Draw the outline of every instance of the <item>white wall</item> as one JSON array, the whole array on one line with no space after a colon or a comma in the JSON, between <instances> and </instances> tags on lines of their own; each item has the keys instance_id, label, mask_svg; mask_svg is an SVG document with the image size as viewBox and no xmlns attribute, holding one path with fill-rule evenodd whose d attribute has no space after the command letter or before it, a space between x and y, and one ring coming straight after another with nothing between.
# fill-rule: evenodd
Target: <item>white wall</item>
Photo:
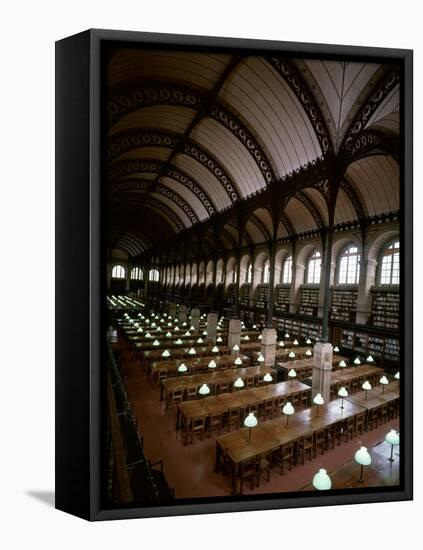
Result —
<instances>
[{"instance_id":1,"label":"white wall","mask_svg":"<svg viewBox=\"0 0 423 550\"><path fill-rule=\"evenodd\" d=\"M272 548L355 549L363 544L366 548L397 547L421 533L422 487L422 468L415 468L417 502L391 504L247 513L103 523L92 525L54 510L43 501L50 501L54 483L54 214L54 40L91 27L320 42L415 48L415 138L415 152L422 151L423 49L419 3L411 0L375 2L358 0L345 6L331 0L292 2L266 0L239 3L222 0L200 4L199 0L150 2L101 0L64 2L26 1L4 3L2 11L2 67L1 106L2 194L0 218L3 255L14 269L2 271L2 288L16 290L2 294L2 337L3 392L0 402L2 423L1 484L0 512L2 519L0 539L6 549L35 548L68 550L78 548L122 549L132 547L215 550L218 544L242 550ZM420 160L417 156L415 170L415 205L423 205L423 175ZM22 311L18 304L21 290L25 295L25 346L23 350L21 333ZM423 308L421 285L416 285L415 310L421 312ZM423 242L421 215L416 221L415 243ZM423 385L422 371L415 366L415 388ZM415 457L423 456L422 437L417 437ZM422 408L416 408L415 426L423 426ZM422 332L421 314L416 319L416 335ZM416 257L416 275L421 272L421 258ZM35 267L28 278L28 267Z\"/></svg>"}]
</instances>

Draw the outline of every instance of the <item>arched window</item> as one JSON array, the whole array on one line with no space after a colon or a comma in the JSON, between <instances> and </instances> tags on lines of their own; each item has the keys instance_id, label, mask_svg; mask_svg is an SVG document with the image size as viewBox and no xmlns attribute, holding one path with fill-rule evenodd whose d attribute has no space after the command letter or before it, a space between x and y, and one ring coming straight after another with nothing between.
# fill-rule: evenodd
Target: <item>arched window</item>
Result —
<instances>
[{"instance_id":1,"label":"arched window","mask_svg":"<svg viewBox=\"0 0 423 550\"><path fill-rule=\"evenodd\" d=\"M127 278L126 277L126 271L124 266L120 265L114 265L112 269L112 278L123 279Z\"/></svg>"},{"instance_id":2,"label":"arched window","mask_svg":"<svg viewBox=\"0 0 423 550\"><path fill-rule=\"evenodd\" d=\"M132 268L130 276L131 278L131 280L142 280L143 278L143 274L141 268L137 267L133 267L135 268Z\"/></svg>"},{"instance_id":3,"label":"arched window","mask_svg":"<svg viewBox=\"0 0 423 550\"><path fill-rule=\"evenodd\" d=\"M156 269L151 269L149 272L149 281L156 282L160 281L159 280L159 271Z\"/></svg>"},{"instance_id":4,"label":"arched window","mask_svg":"<svg viewBox=\"0 0 423 550\"><path fill-rule=\"evenodd\" d=\"M282 277L282 283L285 284L290 284L292 280L292 256L289 255L285 260L283 264Z\"/></svg>"},{"instance_id":5,"label":"arched window","mask_svg":"<svg viewBox=\"0 0 423 550\"><path fill-rule=\"evenodd\" d=\"M360 255L357 246L353 244L346 247L341 254L339 259L338 282L340 284L359 284L360 259Z\"/></svg>"},{"instance_id":6,"label":"arched window","mask_svg":"<svg viewBox=\"0 0 423 550\"><path fill-rule=\"evenodd\" d=\"M245 282L247 283L251 283L252 281L252 264L250 263L247 268L246 273Z\"/></svg>"},{"instance_id":7,"label":"arched window","mask_svg":"<svg viewBox=\"0 0 423 550\"><path fill-rule=\"evenodd\" d=\"M385 248L382 254L381 270L380 275L380 283L390 285L398 285L400 282L400 245L399 241L395 241L386 247Z\"/></svg>"},{"instance_id":8,"label":"arched window","mask_svg":"<svg viewBox=\"0 0 423 550\"><path fill-rule=\"evenodd\" d=\"M309 258L307 266L307 284L319 284L321 276L321 255L320 253L316 248Z\"/></svg>"},{"instance_id":9,"label":"arched window","mask_svg":"<svg viewBox=\"0 0 423 550\"><path fill-rule=\"evenodd\" d=\"M264 262L263 279L263 283L267 284L270 280L270 261L268 260L266 260L265 264Z\"/></svg>"},{"instance_id":10,"label":"arched window","mask_svg":"<svg viewBox=\"0 0 423 550\"><path fill-rule=\"evenodd\" d=\"M232 282L235 283L237 282L237 272L236 268L234 268L232 274Z\"/></svg>"}]
</instances>

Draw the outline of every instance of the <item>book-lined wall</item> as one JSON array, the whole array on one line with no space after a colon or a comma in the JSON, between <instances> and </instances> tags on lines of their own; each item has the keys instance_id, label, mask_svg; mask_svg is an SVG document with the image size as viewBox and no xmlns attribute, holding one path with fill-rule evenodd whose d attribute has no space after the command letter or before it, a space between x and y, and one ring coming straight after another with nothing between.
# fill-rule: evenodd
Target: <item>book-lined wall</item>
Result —
<instances>
[{"instance_id":1,"label":"book-lined wall","mask_svg":"<svg viewBox=\"0 0 423 550\"><path fill-rule=\"evenodd\" d=\"M391 288L376 287L372 289L372 314L371 318L373 326L383 327L391 329L399 329L400 305L400 292Z\"/></svg>"},{"instance_id":2,"label":"book-lined wall","mask_svg":"<svg viewBox=\"0 0 423 550\"><path fill-rule=\"evenodd\" d=\"M249 284L243 284L240 289L240 302L241 306L249 306L250 298L251 284L247 283Z\"/></svg>"},{"instance_id":3,"label":"book-lined wall","mask_svg":"<svg viewBox=\"0 0 423 550\"><path fill-rule=\"evenodd\" d=\"M353 288L338 288L334 287L331 292L331 318L335 320L354 322L356 317L357 301L358 290L357 287Z\"/></svg>"},{"instance_id":4,"label":"book-lined wall","mask_svg":"<svg viewBox=\"0 0 423 550\"><path fill-rule=\"evenodd\" d=\"M231 283L228 287L226 297L225 302L227 305L231 305L235 303L236 285L235 283Z\"/></svg>"},{"instance_id":5,"label":"book-lined wall","mask_svg":"<svg viewBox=\"0 0 423 550\"><path fill-rule=\"evenodd\" d=\"M286 312L289 310L290 296L291 295L290 290L290 286L277 285L276 289L275 298L275 310L278 312Z\"/></svg>"},{"instance_id":6,"label":"book-lined wall","mask_svg":"<svg viewBox=\"0 0 423 550\"><path fill-rule=\"evenodd\" d=\"M260 309L264 309L267 305L269 288L268 284L262 284L257 287L256 294L256 301L255 306Z\"/></svg>"},{"instance_id":7,"label":"book-lined wall","mask_svg":"<svg viewBox=\"0 0 423 550\"><path fill-rule=\"evenodd\" d=\"M400 358L400 351L399 338L376 334L358 330L344 329L342 332L341 346L355 354L365 356L372 355L375 359L384 357L388 361L398 362Z\"/></svg>"},{"instance_id":8,"label":"book-lined wall","mask_svg":"<svg viewBox=\"0 0 423 550\"><path fill-rule=\"evenodd\" d=\"M301 290L301 300L298 312L301 315L313 316L317 316L319 296L319 288L315 288L303 287Z\"/></svg>"}]
</instances>

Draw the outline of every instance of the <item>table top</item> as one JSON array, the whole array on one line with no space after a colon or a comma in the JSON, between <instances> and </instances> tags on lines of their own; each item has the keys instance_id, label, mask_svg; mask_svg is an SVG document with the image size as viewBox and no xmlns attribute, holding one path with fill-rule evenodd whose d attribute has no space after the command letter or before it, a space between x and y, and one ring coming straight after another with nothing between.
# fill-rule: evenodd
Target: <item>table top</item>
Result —
<instances>
[{"instance_id":1,"label":"table top","mask_svg":"<svg viewBox=\"0 0 423 550\"><path fill-rule=\"evenodd\" d=\"M184 359L170 360L162 360L151 363L150 367L152 371L161 368L168 368L176 371L178 366L183 363L189 368L201 366L207 367L210 361L215 361L218 367L221 365L226 365L230 363L234 363L235 359L240 358L244 363L248 363L249 359L246 355L240 354L232 355L229 354L225 355L218 355L198 357Z\"/></svg>"},{"instance_id":2,"label":"table top","mask_svg":"<svg viewBox=\"0 0 423 550\"><path fill-rule=\"evenodd\" d=\"M217 437L217 442L234 463L239 463L255 456L275 449L286 444L342 421L363 411L362 407L353 403L343 404L345 408L341 409L341 400L337 399L319 407L319 416L317 416L316 406L296 412L290 418L288 426L286 426L286 416L282 416L263 422L259 423L257 427L252 429L251 440L248 444L248 429L246 428Z\"/></svg>"},{"instance_id":3,"label":"table top","mask_svg":"<svg viewBox=\"0 0 423 550\"><path fill-rule=\"evenodd\" d=\"M278 395L289 395L296 392L311 390L307 385L295 380L293 385L284 382L268 385L269 391L264 387L259 387L226 393L220 394L216 396L212 396L195 401L200 405L197 407L191 406L192 401L188 401L180 403L179 408L181 413L185 418L190 419L199 416L207 415L207 407L218 403L224 406L221 411L225 412L232 408L244 408L261 403L272 395L271 390L277 391Z\"/></svg>"},{"instance_id":4,"label":"table top","mask_svg":"<svg viewBox=\"0 0 423 550\"><path fill-rule=\"evenodd\" d=\"M308 358L296 359L290 361L286 361L278 362L277 365L280 368L286 371L288 371L293 368L299 372L302 370L307 370L313 366L313 357ZM333 357L332 363L335 364L346 358L340 355L334 354ZM332 372L337 372L336 370Z\"/></svg>"},{"instance_id":5,"label":"table top","mask_svg":"<svg viewBox=\"0 0 423 550\"><path fill-rule=\"evenodd\" d=\"M399 472L400 459L398 447L394 447L394 462L392 463L388 460L391 453L391 446L384 441L368 450L372 460L372 464L364 468L363 477L363 481L359 482L361 468L353 458L334 470L328 472L332 482L332 489L358 488L388 486L399 485ZM312 482L303 488L302 491L315 491Z\"/></svg>"},{"instance_id":6,"label":"table top","mask_svg":"<svg viewBox=\"0 0 423 550\"><path fill-rule=\"evenodd\" d=\"M344 402L349 401L359 405L369 410L399 398L398 386L397 382L392 382L385 386L385 390L383 392L383 385L378 385L367 392L367 398L364 390L348 397L344 398Z\"/></svg>"},{"instance_id":7,"label":"table top","mask_svg":"<svg viewBox=\"0 0 423 550\"><path fill-rule=\"evenodd\" d=\"M331 384L337 384L359 378L367 376L382 375L384 371L380 368L373 365L364 364L356 367L351 367L342 369L332 372L331 379Z\"/></svg>"},{"instance_id":8,"label":"table top","mask_svg":"<svg viewBox=\"0 0 423 550\"><path fill-rule=\"evenodd\" d=\"M208 384L213 385L221 382L230 381L228 382L234 381L238 378L245 378L262 375L264 376L267 372L275 372L271 367L264 367L253 366L249 367L216 371L208 373L204 373L167 378L162 381L162 385L166 391L178 389L182 389L202 384Z\"/></svg>"}]
</instances>

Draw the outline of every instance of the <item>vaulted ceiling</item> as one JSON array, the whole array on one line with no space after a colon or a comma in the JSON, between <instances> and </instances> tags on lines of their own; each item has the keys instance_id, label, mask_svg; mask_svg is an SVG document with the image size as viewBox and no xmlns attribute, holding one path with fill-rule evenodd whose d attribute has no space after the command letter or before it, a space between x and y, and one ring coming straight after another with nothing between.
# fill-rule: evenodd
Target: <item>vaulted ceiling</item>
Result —
<instances>
[{"instance_id":1,"label":"vaulted ceiling","mask_svg":"<svg viewBox=\"0 0 423 550\"><path fill-rule=\"evenodd\" d=\"M333 218L334 225L397 211L399 207L398 137L399 133L399 68L386 64L309 60L237 55L132 49L111 51L107 72L108 87L107 178L106 182L109 205L109 248L121 250L131 257L164 249L178 235L188 235L190 230L204 226L202 237L190 238L191 246L213 248L217 243L224 248L264 242L276 231L278 239L319 229L330 223L326 178L331 164L341 157L345 168L336 197ZM275 229L269 209L252 207L240 238L235 216L238 206L261 196L272 186L280 188L287 196ZM222 221L218 233L206 224L219 216Z\"/></svg>"}]
</instances>

